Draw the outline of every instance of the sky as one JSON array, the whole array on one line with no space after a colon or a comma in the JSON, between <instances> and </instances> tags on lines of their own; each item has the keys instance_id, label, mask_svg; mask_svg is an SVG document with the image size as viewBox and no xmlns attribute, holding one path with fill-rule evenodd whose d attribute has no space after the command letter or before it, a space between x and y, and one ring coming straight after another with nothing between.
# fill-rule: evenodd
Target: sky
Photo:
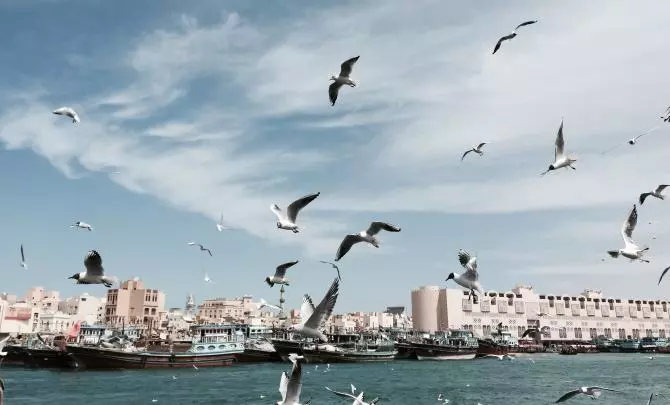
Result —
<instances>
[{"instance_id":1,"label":"sky","mask_svg":"<svg viewBox=\"0 0 670 405\"><path fill-rule=\"evenodd\" d=\"M380 233L381 249L357 244L340 262L343 281L335 312L382 310L389 305L410 305L410 290L423 285L449 286L445 276L460 269L456 252L462 248L478 256L480 280L486 290L507 291L520 282L546 294L578 294L586 288L601 289L606 297L668 298L666 285L656 286L659 273L670 264L670 252L663 251L670 238L670 202L649 198L641 208L634 240L650 247L648 264L607 257L606 251L623 247L620 228L638 195L670 180L670 125L658 118L670 104L669 3L660 0L645 8L629 1L475 2L428 0L280 2L138 0L129 8L101 0L6 0L0 3L0 76L0 267L5 275L0 290L23 294L32 286L42 286L66 296L82 293L105 295L104 286L76 285L66 277L83 270L83 259L90 248L100 251L107 274L126 279L139 276L148 287L165 291L168 307L182 306L190 292L199 300L248 294L276 303L280 286L270 289L263 281L280 263L301 259L288 273L287 306L297 309L305 293L320 301L336 273L318 260L332 260L344 235L365 229L373 219L402 227L401 233ZM277 229L270 204L285 206L301 196L318 191L322 194L299 214L300 234ZM352 74L357 88L343 88L334 108L328 101L329 76L338 72L341 61L360 54ZM539 177L553 159L554 139L562 118L567 153L577 158L575 171L565 169ZM533 19L539 22L523 28L493 56L494 43L521 22ZM50 113L59 106L72 106L82 119L79 125ZM461 163L462 152L485 140L484 155L471 154ZM93 233L68 228L76 219L94 225ZM193 240L213 249L213 258L186 244ZM215 225L221 215L235 229L218 233ZM19 245L24 244L29 270L20 269ZM654 127L659 127L630 147L625 141ZM206 270L214 284L202 282Z\"/></svg>"}]
</instances>

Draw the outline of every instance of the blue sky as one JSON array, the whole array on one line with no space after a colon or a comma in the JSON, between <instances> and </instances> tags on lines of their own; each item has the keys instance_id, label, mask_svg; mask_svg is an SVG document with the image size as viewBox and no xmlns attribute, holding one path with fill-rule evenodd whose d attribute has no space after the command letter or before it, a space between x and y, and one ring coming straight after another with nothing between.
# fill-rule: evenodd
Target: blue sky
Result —
<instances>
[{"instance_id":1,"label":"blue sky","mask_svg":"<svg viewBox=\"0 0 670 405\"><path fill-rule=\"evenodd\" d=\"M332 259L343 235L365 229L372 219L402 226L400 234L381 234L382 248L356 246L342 261L343 285L335 312L382 309L388 305L409 305L411 289L426 284L443 285L448 272L458 271L457 250L463 248L478 254L481 281L486 289L507 290L519 281L547 294L577 293L586 288L600 288L608 296L653 298L667 296L655 280L670 258L663 248L667 242L670 204L652 198L641 209L635 240L651 246L650 265L606 258L605 250L621 248L620 226L638 194L670 180L667 158L670 129L658 116L670 103L670 57L667 53L669 3L660 1L644 9L630 2L490 2L467 4L434 0L278 3L200 1L195 3L139 1L128 6L95 0L8 1L0 3L0 36L5 40L0 58L0 190L0 268L4 270L2 290L20 293L37 284L67 295L83 292L102 295L103 287L74 285L66 277L83 268L83 257L90 248L101 252L108 273L123 279L139 276L148 286L166 291L169 306L181 306L189 292L198 298L248 294L274 301L280 288L269 289L263 280L280 263L300 258L302 262L289 271L288 305L297 308L304 292L321 298L335 274L319 261ZM318 191L322 193L299 217L305 231L299 234L277 230L269 205L285 206L299 196ZM578 158L575 172L562 171L539 178L553 156L553 143L561 117L565 118L566 151ZM360 54L353 76L359 87L343 89L335 108L327 102L328 79L343 60ZM490 53L497 39L528 18L540 23L524 28L494 56ZM75 126L50 112L63 104L76 108L83 122ZM654 126L661 127L632 147L625 145L603 156L601 152ZM483 158L472 154L461 164L460 154L480 141L488 141ZM67 228L75 219L91 223L95 232L75 231ZM220 214L238 230L220 233L214 228ZM213 249L213 259L186 245L192 239ZM18 246L24 243L30 270L19 269ZM217 284L204 285L202 268Z\"/></svg>"}]
</instances>

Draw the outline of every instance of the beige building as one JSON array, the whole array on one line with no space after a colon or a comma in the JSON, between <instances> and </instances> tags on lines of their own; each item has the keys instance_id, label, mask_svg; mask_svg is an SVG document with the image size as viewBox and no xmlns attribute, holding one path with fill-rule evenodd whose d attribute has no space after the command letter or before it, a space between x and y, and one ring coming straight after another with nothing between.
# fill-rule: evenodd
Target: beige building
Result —
<instances>
[{"instance_id":1,"label":"beige building","mask_svg":"<svg viewBox=\"0 0 670 405\"><path fill-rule=\"evenodd\" d=\"M55 311L58 309L58 305L60 301L60 293L57 291L48 291L42 287L32 287L27 293L25 297L25 302L31 305L36 308L39 308L46 311Z\"/></svg>"},{"instance_id":2,"label":"beige building","mask_svg":"<svg viewBox=\"0 0 670 405\"><path fill-rule=\"evenodd\" d=\"M432 333L436 331L445 330L448 324L446 305L446 291L436 286L424 286L411 291L412 317L413 327L416 331Z\"/></svg>"},{"instance_id":3,"label":"beige building","mask_svg":"<svg viewBox=\"0 0 670 405\"><path fill-rule=\"evenodd\" d=\"M165 294L158 290L145 288L142 282L137 278L122 282L119 289L109 289L106 298L104 323L108 325L118 327L124 324L128 326L133 325L142 327L150 330L159 328L161 318L165 312Z\"/></svg>"},{"instance_id":4,"label":"beige building","mask_svg":"<svg viewBox=\"0 0 670 405\"><path fill-rule=\"evenodd\" d=\"M210 323L244 322L247 318L256 316L260 314L259 307L259 303L253 302L252 296L246 295L245 296L231 299L227 298L220 298L208 299L198 306L198 318Z\"/></svg>"},{"instance_id":5,"label":"beige building","mask_svg":"<svg viewBox=\"0 0 670 405\"><path fill-rule=\"evenodd\" d=\"M58 305L58 310L66 314L70 315L70 319L74 322L79 322L91 325L103 323L104 319L103 318L105 311L105 298L100 298L92 296L87 293L84 293L78 296L68 298L62 301Z\"/></svg>"}]
</instances>

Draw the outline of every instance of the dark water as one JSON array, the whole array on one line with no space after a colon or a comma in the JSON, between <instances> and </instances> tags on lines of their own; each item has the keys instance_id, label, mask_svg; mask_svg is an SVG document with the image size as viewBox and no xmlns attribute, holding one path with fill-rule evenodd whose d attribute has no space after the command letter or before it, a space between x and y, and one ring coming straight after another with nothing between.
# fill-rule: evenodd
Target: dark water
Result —
<instances>
[{"instance_id":1,"label":"dark water","mask_svg":"<svg viewBox=\"0 0 670 405\"><path fill-rule=\"evenodd\" d=\"M302 402L312 398L311 405L328 404L350 405L353 401L337 397L325 390L324 386L347 392L351 383L364 392L367 401L377 396L384 398L378 404L401 404L405 405L436 404L439 391L450 400L449 404L487 405L492 404L535 405L552 403L566 391L584 385L599 385L624 391L624 394L603 393L598 403L614 405L645 404L651 391L670 394L670 356L656 355L652 361L644 354L598 354L570 356L545 354L520 357L512 362L494 359L437 362L401 361L378 364L333 364L327 373L323 364L316 371L313 364L304 365ZM258 364L209 369L158 370L93 372L63 372L1 368L0 375L6 382L5 405L62 404L72 405L141 404L178 405L199 404L273 405L281 399L278 390L281 370L289 370L290 364ZM566 404L592 404L589 398L575 397ZM661 398L653 403L669 403Z\"/></svg>"}]
</instances>

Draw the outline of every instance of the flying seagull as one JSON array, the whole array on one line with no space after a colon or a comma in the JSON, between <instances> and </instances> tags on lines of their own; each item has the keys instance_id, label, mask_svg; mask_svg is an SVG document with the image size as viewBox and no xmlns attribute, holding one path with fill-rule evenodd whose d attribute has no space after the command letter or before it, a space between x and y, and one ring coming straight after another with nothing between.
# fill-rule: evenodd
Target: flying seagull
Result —
<instances>
[{"instance_id":1,"label":"flying seagull","mask_svg":"<svg viewBox=\"0 0 670 405\"><path fill-rule=\"evenodd\" d=\"M566 167L570 167L574 170L576 170L572 164L577 160L568 156L564 155L564 147L563 122L563 118L560 124L555 143L555 159L554 161L545 172L541 173L541 176L543 176L550 171L555 170Z\"/></svg>"},{"instance_id":2,"label":"flying seagull","mask_svg":"<svg viewBox=\"0 0 670 405\"><path fill-rule=\"evenodd\" d=\"M300 405L300 396L302 385L301 379L302 373L302 367L299 361L305 358L294 353L289 354L289 359L292 364L292 368L290 378L285 371L283 372L280 380L279 391L282 396L282 400L277 402L277 405ZM305 405L309 403L308 400Z\"/></svg>"},{"instance_id":3,"label":"flying seagull","mask_svg":"<svg viewBox=\"0 0 670 405\"><path fill-rule=\"evenodd\" d=\"M25 269L27 270L28 268L25 258L23 246L22 244L20 247L21 259L21 261L20 266Z\"/></svg>"},{"instance_id":4,"label":"flying seagull","mask_svg":"<svg viewBox=\"0 0 670 405\"><path fill-rule=\"evenodd\" d=\"M343 85L347 85L351 87L356 87L356 82L349 78L352 71L353 66L358 60L360 56L356 56L345 61L341 65L339 76L332 75L330 79L334 81L329 87L329 98L332 106L334 106L338 97L339 90Z\"/></svg>"},{"instance_id":5,"label":"flying seagull","mask_svg":"<svg viewBox=\"0 0 670 405\"><path fill-rule=\"evenodd\" d=\"M77 221L72 225L70 225L71 228L86 229L90 231L92 231L92 225L89 224L84 222L78 221Z\"/></svg>"},{"instance_id":6,"label":"flying seagull","mask_svg":"<svg viewBox=\"0 0 670 405\"><path fill-rule=\"evenodd\" d=\"M556 402L557 403L563 402L577 395L582 394L586 395L592 399L597 399L601 395L601 391L607 391L621 393L618 391L602 387L593 386L591 387L581 387L565 394L559 398Z\"/></svg>"},{"instance_id":7,"label":"flying seagull","mask_svg":"<svg viewBox=\"0 0 670 405\"><path fill-rule=\"evenodd\" d=\"M662 118L664 122L670 122L670 107L668 107L665 112L664 115L661 115L661 119Z\"/></svg>"},{"instance_id":8,"label":"flying seagull","mask_svg":"<svg viewBox=\"0 0 670 405\"><path fill-rule=\"evenodd\" d=\"M668 271L669 269L670 271L670 266L668 267L666 267L661 274L661 276L660 276L658 281L658 285L660 285L660 283L665 275Z\"/></svg>"},{"instance_id":9,"label":"flying seagull","mask_svg":"<svg viewBox=\"0 0 670 405\"><path fill-rule=\"evenodd\" d=\"M206 248L201 244L194 242L189 242L188 245L193 246L197 246L199 247L201 251L205 251L209 253L210 256L213 256L211 250L207 248Z\"/></svg>"},{"instance_id":10,"label":"flying seagull","mask_svg":"<svg viewBox=\"0 0 670 405\"><path fill-rule=\"evenodd\" d=\"M533 24L537 22L537 20L530 20L532 21L527 21L520 24L509 34L504 36L499 39L495 46L492 54L495 54L500 48L503 42L507 40L510 40L516 37L517 35L516 31L521 27Z\"/></svg>"},{"instance_id":11,"label":"flying seagull","mask_svg":"<svg viewBox=\"0 0 670 405\"><path fill-rule=\"evenodd\" d=\"M544 326L544 327L537 329L539 328L534 327L526 329L523 333L521 337L522 339L528 336L530 336L534 339L538 339L544 334L548 331L549 327L548 326Z\"/></svg>"},{"instance_id":12,"label":"flying seagull","mask_svg":"<svg viewBox=\"0 0 670 405\"><path fill-rule=\"evenodd\" d=\"M483 151L482 150L483 146L487 144L487 142L482 142L477 145L463 153L461 160L462 162L468 153L469 154L470 152L474 152L480 155L481 156L483 155Z\"/></svg>"},{"instance_id":13,"label":"flying seagull","mask_svg":"<svg viewBox=\"0 0 670 405\"><path fill-rule=\"evenodd\" d=\"M651 393L651 394L648 400L647 405L651 405L652 401L654 396L661 396L665 398L665 396L661 394Z\"/></svg>"},{"instance_id":14,"label":"flying seagull","mask_svg":"<svg viewBox=\"0 0 670 405\"><path fill-rule=\"evenodd\" d=\"M661 184L654 190L650 192L647 192L640 194L639 199L640 204L642 205L648 196L652 196L662 200L666 199L665 198L665 197L662 193L665 188L669 186L670 185L665 184Z\"/></svg>"},{"instance_id":15,"label":"flying seagull","mask_svg":"<svg viewBox=\"0 0 670 405\"><path fill-rule=\"evenodd\" d=\"M327 337L321 331L324 327L327 320L330 316L336 303L339 291L339 279L335 278L328 291L317 307L315 308L309 295L305 293L300 311L301 324L291 325L288 329L304 336L319 339L324 342L328 341Z\"/></svg>"},{"instance_id":16,"label":"flying seagull","mask_svg":"<svg viewBox=\"0 0 670 405\"><path fill-rule=\"evenodd\" d=\"M275 275L266 277L265 281L271 288L276 284L280 284L289 285L288 280L285 278L286 270L300 262L298 260L290 262L284 263L276 267Z\"/></svg>"},{"instance_id":17,"label":"flying seagull","mask_svg":"<svg viewBox=\"0 0 670 405\"><path fill-rule=\"evenodd\" d=\"M377 248L379 248L379 242L375 235L382 230L393 232L400 232L401 228L382 222L375 222L377 221L371 223L368 229L356 234L349 234L345 236L340 245L336 254L335 261L339 261L352 247L355 244L361 242L366 242L371 244Z\"/></svg>"},{"instance_id":18,"label":"flying seagull","mask_svg":"<svg viewBox=\"0 0 670 405\"><path fill-rule=\"evenodd\" d=\"M223 221L223 214L222 212L220 219L220 220L216 225L217 228L219 232L223 232L221 231L226 230L231 229L231 227L225 225Z\"/></svg>"},{"instance_id":19,"label":"flying seagull","mask_svg":"<svg viewBox=\"0 0 670 405\"><path fill-rule=\"evenodd\" d=\"M334 394L341 397L346 398L353 400L355 405L370 405L375 404L379 401L378 397L369 402L363 402L364 392L360 392L357 396L355 395L356 387L351 383L351 388L352 392L351 394L344 392L339 392L332 389L326 386L325 389Z\"/></svg>"},{"instance_id":20,"label":"flying seagull","mask_svg":"<svg viewBox=\"0 0 670 405\"><path fill-rule=\"evenodd\" d=\"M630 146L635 145L638 139L654 131L660 127L656 126L643 133L640 134L626 141L627 144L632 145ZM620 143L602 153L603 155L612 151L622 145L622 143Z\"/></svg>"},{"instance_id":21,"label":"flying seagull","mask_svg":"<svg viewBox=\"0 0 670 405\"><path fill-rule=\"evenodd\" d=\"M473 291L477 291L480 295L483 294L483 290L478 280L477 261L476 257L472 256L467 252L461 249L458 251L458 258L461 265L466 271L462 274L454 273L450 273L445 281L448 281L452 279L459 285L470 290L469 298L474 298L473 300L476 304L476 297Z\"/></svg>"},{"instance_id":22,"label":"flying seagull","mask_svg":"<svg viewBox=\"0 0 670 405\"><path fill-rule=\"evenodd\" d=\"M207 273L205 271L204 278L204 282L207 283L213 284L214 283L209 277Z\"/></svg>"},{"instance_id":23,"label":"flying seagull","mask_svg":"<svg viewBox=\"0 0 670 405\"><path fill-rule=\"evenodd\" d=\"M631 261L638 260L648 263L650 262L642 258L645 251L649 250L649 247L640 248L632 239L632 235L637 223L638 215L635 203L629 214L627 219L623 224L621 231L622 236L625 244L625 248L614 251L610 251L606 252L613 258L616 258L620 255L631 260Z\"/></svg>"},{"instance_id":24,"label":"flying seagull","mask_svg":"<svg viewBox=\"0 0 670 405\"><path fill-rule=\"evenodd\" d=\"M320 192L307 195L291 203L287 208L286 214L284 214L277 204L272 204L270 208L272 212L274 212L278 219L277 228L281 229L290 230L295 233L299 233L299 228L296 223L298 213L306 206L319 196Z\"/></svg>"},{"instance_id":25,"label":"flying seagull","mask_svg":"<svg viewBox=\"0 0 670 405\"><path fill-rule=\"evenodd\" d=\"M334 269L336 269L338 276L338 278L341 282L341 277L339 267L334 263L327 261L320 261L320 263L327 264L331 265Z\"/></svg>"},{"instance_id":26,"label":"flying seagull","mask_svg":"<svg viewBox=\"0 0 670 405\"><path fill-rule=\"evenodd\" d=\"M71 118L73 123L79 123L80 119L76 112L72 108L68 107L62 107L53 111L53 114L65 116Z\"/></svg>"},{"instance_id":27,"label":"flying seagull","mask_svg":"<svg viewBox=\"0 0 670 405\"><path fill-rule=\"evenodd\" d=\"M488 358L496 358L501 361L506 360L507 360L511 361L515 359L515 357L511 355L507 354L500 355L492 354L488 354L483 357Z\"/></svg>"},{"instance_id":28,"label":"flying seagull","mask_svg":"<svg viewBox=\"0 0 670 405\"><path fill-rule=\"evenodd\" d=\"M84 265L87 271L76 273L68 279L76 279L78 284L104 284L108 289L117 281L115 277L108 277L104 275L104 269L102 265L102 259L99 253L95 250L88 251L88 253L84 261Z\"/></svg>"},{"instance_id":29,"label":"flying seagull","mask_svg":"<svg viewBox=\"0 0 670 405\"><path fill-rule=\"evenodd\" d=\"M270 304L262 298L260 300L259 309L266 308L272 309L274 310L281 311L281 308L275 305L271 304Z\"/></svg>"}]
</instances>

